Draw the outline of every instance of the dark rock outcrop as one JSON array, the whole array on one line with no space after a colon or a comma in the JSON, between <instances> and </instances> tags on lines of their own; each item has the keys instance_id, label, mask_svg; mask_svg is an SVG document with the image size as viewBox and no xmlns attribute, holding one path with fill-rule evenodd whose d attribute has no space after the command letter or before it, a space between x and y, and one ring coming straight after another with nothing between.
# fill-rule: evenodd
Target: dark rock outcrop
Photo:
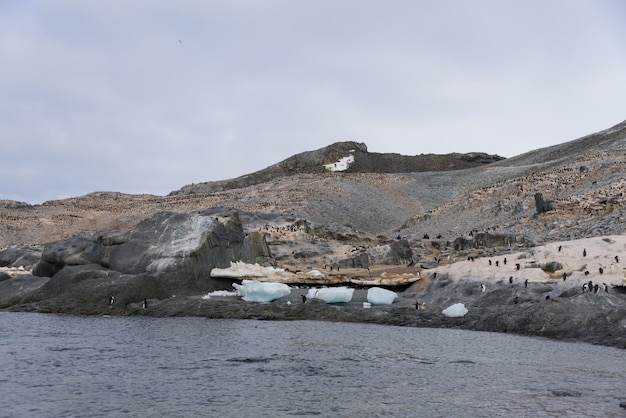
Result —
<instances>
[{"instance_id":1,"label":"dark rock outcrop","mask_svg":"<svg viewBox=\"0 0 626 418\"><path fill-rule=\"evenodd\" d=\"M237 212L209 210L205 212L181 213L160 213L140 223L134 230L116 231L100 234L77 236L45 247L40 262L32 269L35 276L52 278L28 297L21 295L24 302L55 300L66 305L82 306L91 303L103 303L111 296L115 296L118 304L126 304L149 298L159 299L176 295L190 294L219 289L230 289L230 281L210 279L210 271L215 267L228 267L231 261L267 262L271 255L263 237L255 232L245 234Z\"/></svg>"},{"instance_id":2,"label":"dark rock outcrop","mask_svg":"<svg viewBox=\"0 0 626 418\"><path fill-rule=\"evenodd\" d=\"M352 141L335 143L317 150L300 153L278 163L256 172L236 178L228 180L187 185L176 191L171 192L170 196L193 194L206 194L247 187L270 181L282 177L298 174L320 174L328 171L326 165L335 163L343 158L352 156L354 160L344 172L351 173L394 173L431 172L458 170L479 166L503 160L500 156L477 152L464 154L454 153L441 155L437 154L425 154L410 156L392 153L369 153L366 144Z\"/></svg>"},{"instance_id":3,"label":"dark rock outcrop","mask_svg":"<svg viewBox=\"0 0 626 418\"><path fill-rule=\"evenodd\" d=\"M483 248L508 247L531 247L539 244L539 242L527 236L521 236L509 234L500 234L476 233L470 238L460 237L454 240L453 244L454 250L465 250Z\"/></svg>"},{"instance_id":4,"label":"dark rock outcrop","mask_svg":"<svg viewBox=\"0 0 626 418\"><path fill-rule=\"evenodd\" d=\"M537 214L541 214L545 212L548 212L554 209L552 201L544 199L542 194L540 193L535 193L534 198L535 198L536 210Z\"/></svg>"},{"instance_id":5,"label":"dark rock outcrop","mask_svg":"<svg viewBox=\"0 0 626 418\"><path fill-rule=\"evenodd\" d=\"M43 249L41 247L21 246L14 247L11 247L4 250L0 251L0 267L22 267L29 269L39 261L41 257Z\"/></svg>"}]
</instances>

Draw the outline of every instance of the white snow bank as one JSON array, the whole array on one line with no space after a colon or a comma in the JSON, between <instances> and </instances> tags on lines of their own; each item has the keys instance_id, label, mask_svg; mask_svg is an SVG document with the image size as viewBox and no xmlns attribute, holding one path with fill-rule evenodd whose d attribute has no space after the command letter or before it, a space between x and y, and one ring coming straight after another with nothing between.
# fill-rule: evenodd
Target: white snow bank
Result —
<instances>
[{"instance_id":1,"label":"white snow bank","mask_svg":"<svg viewBox=\"0 0 626 418\"><path fill-rule=\"evenodd\" d=\"M324 301L327 303L341 303L350 302L354 293L354 289L349 288L345 287L335 287L331 288L323 288L319 289L313 288L309 289L307 295L307 299L319 299Z\"/></svg>"},{"instance_id":2,"label":"white snow bank","mask_svg":"<svg viewBox=\"0 0 626 418\"><path fill-rule=\"evenodd\" d=\"M202 299L207 300L211 299L211 296L222 297L228 297L239 296L239 292L235 291L218 290L218 291L211 292L202 297Z\"/></svg>"},{"instance_id":3,"label":"white snow bank","mask_svg":"<svg viewBox=\"0 0 626 418\"><path fill-rule=\"evenodd\" d=\"M392 304L398 296L398 294L392 291L377 287L373 287L368 289L367 296L367 301L373 305L388 304Z\"/></svg>"},{"instance_id":4,"label":"white snow bank","mask_svg":"<svg viewBox=\"0 0 626 418\"><path fill-rule=\"evenodd\" d=\"M27 270L22 266L18 266L20 267L0 267L0 272L8 273L11 277L15 277L28 274L32 274L32 270Z\"/></svg>"},{"instance_id":5,"label":"white snow bank","mask_svg":"<svg viewBox=\"0 0 626 418\"><path fill-rule=\"evenodd\" d=\"M222 278L232 278L255 277L264 277L274 275L277 273L282 273L286 271L282 268L266 267L261 266L258 264L248 264L241 261L234 262L231 262L230 268L212 268L210 275L211 277Z\"/></svg>"},{"instance_id":6,"label":"white snow bank","mask_svg":"<svg viewBox=\"0 0 626 418\"><path fill-rule=\"evenodd\" d=\"M242 297L243 300L253 302L271 302L289 294L292 291L288 285L281 283L267 283L254 280L243 280L241 285L233 282L233 287L237 290Z\"/></svg>"},{"instance_id":7,"label":"white snow bank","mask_svg":"<svg viewBox=\"0 0 626 418\"><path fill-rule=\"evenodd\" d=\"M452 305L444 310L441 312L448 317L463 317L468 311L462 303L458 303L453 305Z\"/></svg>"},{"instance_id":8,"label":"white snow bank","mask_svg":"<svg viewBox=\"0 0 626 418\"><path fill-rule=\"evenodd\" d=\"M326 169L334 172L335 171L346 171L349 166L349 165L355 161L354 157L351 153L351 155L342 158L337 162L329 164L323 165Z\"/></svg>"}]
</instances>

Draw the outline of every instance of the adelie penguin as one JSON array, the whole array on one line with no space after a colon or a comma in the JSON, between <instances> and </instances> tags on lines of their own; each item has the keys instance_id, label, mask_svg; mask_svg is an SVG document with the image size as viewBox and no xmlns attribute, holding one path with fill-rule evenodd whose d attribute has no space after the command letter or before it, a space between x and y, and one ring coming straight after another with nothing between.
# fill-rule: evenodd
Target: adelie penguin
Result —
<instances>
[{"instance_id":1,"label":"adelie penguin","mask_svg":"<svg viewBox=\"0 0 626 418\"><path fill-rule=\"evenodd\" d=\"M480 290L481 292L485 292L486 290L486 286L483 284L480 285Z\"/></svg>"},{"instance_id":2,"label":"adelie penguin","mask_svg":"<svg viewBox=\"0 0 626 418\"><path fill-rule=\"evenodd\" d=\"M149 306L148 305L147 299L144 299L142 303L142 308L145 309Z\"/></svg>"},{"instance_id":3,"label":"adelie penguin","mask_svg":"<svg viewBox=\"0 0 626 418\"><path fill-rule=\"evenodd\" d=\"M110 296L109 301L109 306L112 306L113 305L115 301L115 297L114 296Z\"/></svg>"}]
</instances>

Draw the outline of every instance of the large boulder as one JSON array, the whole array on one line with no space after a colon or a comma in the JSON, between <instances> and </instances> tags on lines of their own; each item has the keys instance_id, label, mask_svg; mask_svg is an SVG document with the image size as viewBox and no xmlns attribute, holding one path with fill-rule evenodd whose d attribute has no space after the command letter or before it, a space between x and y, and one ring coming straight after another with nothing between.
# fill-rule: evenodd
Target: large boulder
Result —
<instances>
[{"instance_id":1,"label":"large boulder","mask_svg":"<svg viewBox=\"0 0 626 418\"><path fill-rule=\"evenodd\" d=\"M40 262L32 269L35 276L53 278L41 290L37 297L43 299L71 293L71 298L65 298L68 303L82 303L87 300L101 300L110 294L125 295L117 300L129 302L137 298L159 298L174 294L190 294L202 291L230 288L231 281L210 278L210 271L216 267L226 268L233 261L244 261L250 263L263 263L268 261L271 255L263 237L255 232L245 234L237 212L209 210L205 212L181 213L161 212L142 222L134 229L127 231L116 231L100 234L76 236L45 247Z\"/></svg>"},{"instance_id":2,"label":"large boulder","mask_svg":"<svg viewBox=\"0 0 626 418\"><path fill-rule=\"evenodd\" d=\"M24 267L25 269L29 269L39 261L41 257L43 249L41 247L21 246L17 246L15 247L11 247L4 250L0 251L0 267Z\"/></svg>"}]
</instances>

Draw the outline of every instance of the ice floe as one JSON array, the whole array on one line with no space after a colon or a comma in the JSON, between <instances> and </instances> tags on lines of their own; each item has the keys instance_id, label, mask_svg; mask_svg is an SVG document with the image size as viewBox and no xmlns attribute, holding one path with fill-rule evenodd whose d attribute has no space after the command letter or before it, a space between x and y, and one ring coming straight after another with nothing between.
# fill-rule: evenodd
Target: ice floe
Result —
<instances>
[{"instance_id":1,"label":"ice floe","mask_svg":"<svg viewBox=\"0 0 626 418\"><path fill-rule=\"evenodd\" d=\"M465 307L463 303L457 303L443 310L442 312L445 316L452 317L463 317L468 311Z\"/></svg>"},{"instance_id":2,"label":"ice floe","mask_svg":"<svg viewBox=\"0 0 626 418\"><path fill-rule=\"evenodd\" d=\"M343 303L350 302L352 298L354 292L354 288L342 287L334 287L330 288L319 288L321 289L313 288L309 289L307 295L307 299L317 299L325 301L327 303Z\"/></svg>"},{"instance_id":3,"label":"ice floe","mask_svg":"<svg viewBox=\"0 0 626 418\"><path fill-rule=\"evenodd\" d=\"M288 285L280 283L270 283L253 280L243 280L241 284L233 283L233 287L238 291L243 300L253 302L270 302L281 298L287 295L291 292L291 288Z\"/></svg>"},{"instance_id":4,"label":"ice floe","mask_svg":"<svg viewBox=\"0 0 626 418\"><path fill-rule=\"evenodd\" d=\"M392 304L399 295L395 292L378 287L373 287L368 289L367 296L367 300L370 304L375 305L388 304Z\"/></svg>"}]
</instances>

